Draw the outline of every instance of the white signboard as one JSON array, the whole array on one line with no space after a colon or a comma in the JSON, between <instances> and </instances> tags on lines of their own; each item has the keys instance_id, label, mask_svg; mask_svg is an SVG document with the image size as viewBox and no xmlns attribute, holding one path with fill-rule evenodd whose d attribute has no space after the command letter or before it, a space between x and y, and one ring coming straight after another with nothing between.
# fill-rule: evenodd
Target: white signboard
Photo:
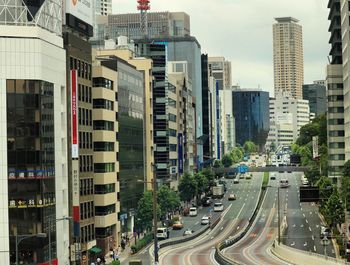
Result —
<instances>
[{"instance_id":1,"label":"white signboard","mask_svg":"<svg viewBox=\"0 0 350 265\"><path fill-rule=\"evenodd\" d=\"M314 159L318 157L319 157L318 152L318 136L313 136L312 139L313 153L313 157Z\"/></svg>"},{"instance_id":2,"label":"white signboard","mask_svg":"<svg viewBox=\"0 0 350 265\"><path fill-rule=\"evenodd\" d=\"M85 22L91 25L93 24L93 1L91 0L66 0L66 13L68 13Z\"/></svg>"}]
</instances>

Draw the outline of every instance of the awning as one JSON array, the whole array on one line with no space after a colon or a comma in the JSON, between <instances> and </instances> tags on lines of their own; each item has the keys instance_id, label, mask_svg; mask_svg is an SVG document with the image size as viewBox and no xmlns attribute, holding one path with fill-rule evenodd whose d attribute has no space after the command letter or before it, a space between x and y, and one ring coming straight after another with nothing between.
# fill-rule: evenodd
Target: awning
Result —
<instances>
[{"instance_id":1,"label":"awning","mask_svg":"<svg viewBox=\"0 0 350 265\"><path fill-rule=\"evenodd\" d=\"M97 254L101 252L102 250L99 248L95 246L89 250L92 254L93 253Z\"/></svg>"}]
</instances>

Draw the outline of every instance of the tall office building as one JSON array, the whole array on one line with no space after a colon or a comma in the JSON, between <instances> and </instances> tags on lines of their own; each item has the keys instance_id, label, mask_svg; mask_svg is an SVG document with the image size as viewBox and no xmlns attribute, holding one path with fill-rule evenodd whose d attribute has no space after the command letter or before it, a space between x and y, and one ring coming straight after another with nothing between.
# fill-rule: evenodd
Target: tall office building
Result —
<instances>
[{"instance_id":1,"label":"tall office building","mask_svg":"<svg viewBox=\"0 0 350 265\"><path fill-rule=\"evenodd\" d=\"M73 218L73 224L70 228L70 236L71 264L90 263L90 253L94 251L101 251L95 247L97 243L96 241L94 207L94 199L93 136L93 125L92 112L93 108L92 99L92 63L91 46L87 40L92 36L93 30L93 7L82 1L75 2L71 1L67 1L65 5L63 27L64 46L66 50L66 69L67 81L66 90L68 107L67 108L68 135L67 136L69 191L69 204L70 214Z\"/></svg>"},{"instance_id":2,"label":"tall office building","mask_svg":"<svg viewBox=\"0 0 350 265\"><path fill-rule=\"evenodd\" d=\"M231 63L232 62L228 61L223 57L208 57L209 66L211 70L213 76L217 81L219 85L219 90L231 89L232 84Z\"/></svg>"},{"instance_id":3,"label":"tall office building","mask_svg":"<svg viewBox=\"0 0 350 265\"><path fill-rule=\"evenodd\" d=\"M309 123L310 123L310 109L308 100L300 99L296 99L292 97L287 93L278 93L275 98L270 98L270 127L269 136L267 142L267 146L274 142L276 146L281 145L289 145L296 141L300 134L301 127Z\"/></svg>"},{"instance_id":4,"label":"tall office building","mask_svg":"<svg viewBox=\"0 0 350 265\"><path fill-rule=\"evenodd\" d=\"M148 29L148 38L171 37L182 37L190 35L190 19L189 15L183 12L164 12L147 12L149 28ZM140 13L129 13L127 14L115 14L108 16L108 29L106 33L108 33L108 37L115 39L120 36L126 36L131 39L140 39L144 38L144 34L141 30L141 24Z\"/></svg>"},{"instance_id":5,"label":"tall office building","mask_svg":"<svg viewBox=\"0 0 350 265\"><path fill-rule=\"evenodd\" d=\"M278 22L273 25L273 54L274 76L274 87L275 95L279 92L288 92L292 97L300 99L302 98L302 87L304 79L303 47L302 34L302 28L297 19L290 17L274 18Z\"/></svg>"},{"instance_id":6,"label":"tall office building","mask_svg":"<svg viewBox=\"0 0 350 265\"><path fill-rule=\"evenodd\" d=\"M256 89L237 89L232 91L232 102L233 114L235 118L235 126L236 142L242 146L243 146L246 141L252 141L259 146L260 151L262 151L266 142L269 130L270 125L269 118L269 92L263 91Z\"/></svg>"},{"instance_id":7,"label":"tall office building","mask_svg":"<svg viewBox=\"0 0 350 265\"><path fill-rule=\"evenodd\" d=\"M350 5L348 1L340 0L341 12L341 27L342 47L343 69L343 87L344 103L342 107L332 108L328 108L329 113L331 111L334 113L342 113L344 116L344 127L345 135L344 139L345 145L345 161L350 160L350 143L349 145L350 137L350 77L350 64L349 60L350 52L350 48L348 47L350 44L350 31L349 33L350 25L349 17L350 15Z\"/></svg>"},{"instance_id":8,"label":"tall office building","mask_svg":"<svg viewBox=\"0 0 350 265\"><path fill-rule=\"evenodd\" d=\"M344 108L344 102L343 69L342 65L343 61L342 54L342 45L341 8L341 0L329 0L328 7L330 10L328 18L330 21L329 31L331 35L329 41L331 45L331 49L329 54L331 58L330 63L326 68L327 74L327 86L328 108ZM345 143L344 112L327 112L328 155L329 177L337 177L341 176L345 159ZM346 3L344 9L348 8Z\"/></svg>"},{"instance_id":9,"label":"tall office building","mask_svg":"<svg viewBox=\"0 0 350 265\"><path fill-rule=\"evenodd\" d=\"M0 136L0 184L1 188L0 195L0 265L21 264L69 264L69 220L62 220L69 215L68 206L67 143L67 113L65 52L63 47L62 30L62 2L46 0L37 2L19 1L0 3L0 70L0 122L2 126Z\"/></svg>"},{"instance_id":10,"label":"tall office building","mask_svg":"<svg viewBox=\"0 0 350 265\"><path fill-rule=\"evenodd\" d=\"M324 114L327 112L327 102L326 91L326 87L325 85L317 84L313 83L315 84L306 84L302 86L302 89L303 99L309 101L310 111L310 113L314 113L315 115L316 116ZM331 111L335 111L332 108Z\"/></svg>"}]
</instances>

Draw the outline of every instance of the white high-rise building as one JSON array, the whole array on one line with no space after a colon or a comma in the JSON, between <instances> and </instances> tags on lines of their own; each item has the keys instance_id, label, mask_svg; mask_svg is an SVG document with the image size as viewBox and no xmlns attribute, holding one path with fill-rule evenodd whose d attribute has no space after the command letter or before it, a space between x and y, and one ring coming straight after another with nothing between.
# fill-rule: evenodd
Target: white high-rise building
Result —
<instances>
[{"instance_id":1,"label":"white high-rise building","mask_svg":"<svg viewBox=\"0 0 350 265\"><path fill-rule=\"evenodd\" d=\"M274 85L275 95L281 92L288 92L293 98L302 99L302 87L304 79L303 52L302 29L301 25L299 25L297 19L290 17L274 18L278 22L273 25L273 54L274 76Z\"/></svg>"},{"instance_id":2,"label":"white high-rise building","mask_svg":"<svg viewBox=\"0 0 350 265\"><path fill-rule=\"evenodd\" d=\"M63 48L62 29L62 1L46 0L41 2L31 2L31 6L26 6L26 1L13 1L11 7L3 1L0 4L0 123L2 127L0 134L0 202L0 265L15 264L15 238L21 239L18 245L18 264L22 264L25 260L26 264L47 264L50 259L52 264L69 265L69 225L68 214L67 139L66 59L66 54ZM40 238L44 232L46 236ZM49 237L51 241L49 246Z\"/></svg>"},{"instance_id":3,"label":"white high-rise building","mask_svg":"<svg viewBox=\"0 0 350 265\"><path fill-rule=\"evenodd\" d=\"M299 136L300 132L300 128L310 122L310 113L309 104L308 100L296 99L285 93L277 94L275 98L270 98L270 129L266 145L268 148L273 141L276 147L280 145L289 145L296 141Z\"/></svg>"}]
</instances>

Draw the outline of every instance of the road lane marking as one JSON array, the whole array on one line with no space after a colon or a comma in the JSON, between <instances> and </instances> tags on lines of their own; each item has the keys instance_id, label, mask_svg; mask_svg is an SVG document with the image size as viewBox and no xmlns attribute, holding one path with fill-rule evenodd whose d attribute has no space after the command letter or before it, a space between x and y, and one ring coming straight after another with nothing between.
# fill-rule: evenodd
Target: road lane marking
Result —
<instances>
[{"instance_id":1,"label":"road lane marking","mask_svg":"<svg viewBox=\"0 0 350 265\"><path fill-rule=\"evenodd\" d=\"M302 224L299 226L302 228L305 226Z\"/></svg>"},{"instance_id":2,"label":"road lane marking","mask_svg":"<svg viewBox=\"0 0 350 265\"><path fill-rule=\"evenodd\" d=\"M304 213L303 214L304 219L306 217Z\"/></svg>"},{"instance_id":3,"label":"road lane marking","mask_svg":"<svg viewBox=\"0 0 350 265\"><path fill-rule=\"evenodd\" d=\"M307 242L306 241L303 245L305 248L307 246Z\"/></svg>"},{"instance_id":4,"label":"road lane marking","mask_svg":"<svg viewBox=\"0 0 350 265\"><path fill-rule=\"evenodd\" d=\"M315 239L313 235L312 234L312 239L314 242Z\"/></svg>"},{"instance_id":5,"label":"road lane marking","mask_svg":"<svg viewBox=\"0 0 350 265\"><path fill-rule=\"evenodd\" d=\"M308 222L307 218L306 220L305 220L307 224Z\"/></svg>"},{"instance_id":6,"label":"road lane marking","mask_svg":"<svg viewBox=\"0 0 350 265\"><path fill-rule=\"evenodd\" d=\"M195 222L195 225L198 225L199 223L199 221Z\"/></svg>"},{"instance_id":7,"label":"road lane marking","mask_svg":"<svg viewBox=\"0 0 350 265\"><path fill-rule=\"evenodd\" d=\"M294 246L295 244L294 240L290 245L290 246Z\"/></svg>"},{"instance_id":8,"label":"road lane marking","mask_svg":"<svg viewBox=\"0 0 350 265\"><path fill-rule=\"evenodd\" d=\"M314 252L318 252L316 250L316 246L314 246Z\"/></svg>"},{"instance_id":9,"label":"road lane marking","mask_svg":"<svg viewBox=\"0 0 350 265\"><path fill-rule=\"evenodd\" d=\"M311 227L309 227L310 232L312 232Z\"/></svg>"},{"instance_id":10,"label":"road lane marking","mask_svg":"<svg viewBox=\"0 0 350 265\"><path fill-rule=\"evenodd\" d=\"M292 227L295 228L296 226L294 223Z\"/></svg>"}]
</instances>

